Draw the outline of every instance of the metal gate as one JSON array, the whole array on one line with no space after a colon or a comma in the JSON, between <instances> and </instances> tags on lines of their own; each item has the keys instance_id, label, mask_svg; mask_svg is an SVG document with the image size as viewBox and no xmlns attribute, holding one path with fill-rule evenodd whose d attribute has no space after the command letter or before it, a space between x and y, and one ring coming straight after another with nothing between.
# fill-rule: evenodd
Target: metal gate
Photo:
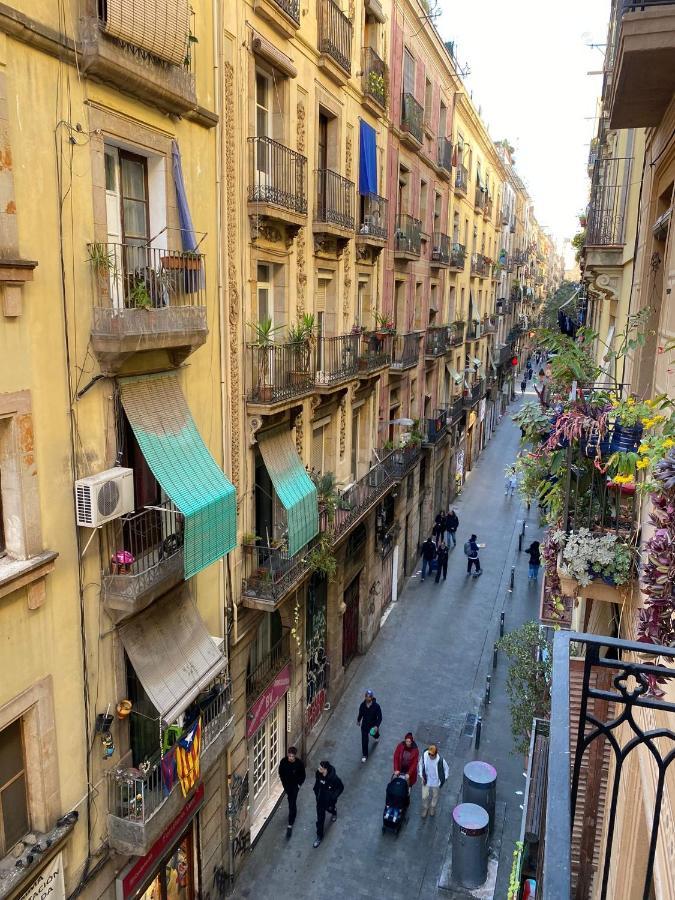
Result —
<instances>
[{"instance_id":1,"label":"metal gate","mask_svg":"<svg viewBox=\"0 0 675 900\"><path fill-rule=\"evenodd\" d=\"M359 576L350 583L344 593L344 602L346 607L343 618L342 666L346 667L357 652L358 646L359 612Z\"/></svg>"},{"instance_id":2,"label":"metal gate","mask_svg":"<svg viewBox=\"0 0 675 900\"><path fill-rule=\"evenodd\" d=\"M393 577L393 572L394 554L390 553L382 564L382 611L386 608L391 601L392 597Z\"/></svg>"}]
</instances>

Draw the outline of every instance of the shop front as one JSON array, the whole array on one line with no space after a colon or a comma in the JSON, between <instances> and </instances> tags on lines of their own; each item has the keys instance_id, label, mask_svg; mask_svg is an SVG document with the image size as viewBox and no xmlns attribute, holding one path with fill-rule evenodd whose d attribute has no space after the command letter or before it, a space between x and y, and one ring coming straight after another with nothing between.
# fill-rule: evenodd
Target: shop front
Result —
<instances>
[{"instance_id":1,"label":"shop front","mask_svg":"<svg viewBox=\"0 0 675 900\"><path fill-rule=\"evenodd\" d=\"M328 583L325 577L316 574L310 579L307 594L306 641L306 665L305 734L309 734L318 723L326 706L329 681L329 663L326 649L328 637L327 622L327 589Z\"/></svg>"},{"instance_id":2,"label":"shop front","mask_svg":"<svg viewBox=\"0 0 675 900\"><path fill-rule=\"evenodd\" d=\"M201 783L193 795L151 848L147 854L125 868L116 880L116 900L194 900L199 894L198 819L198 812L204 801L205 786Z\"/></svg>"}]
</instances>

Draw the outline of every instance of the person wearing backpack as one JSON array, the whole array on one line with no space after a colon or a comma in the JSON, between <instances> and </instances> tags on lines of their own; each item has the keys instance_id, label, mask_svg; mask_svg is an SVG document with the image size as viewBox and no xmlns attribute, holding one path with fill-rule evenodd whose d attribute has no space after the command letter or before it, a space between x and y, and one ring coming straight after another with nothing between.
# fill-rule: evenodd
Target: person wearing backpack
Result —
<instances>
[{"instance_id":1,"label":"person wearing backpack","mask_svg":"<svg viewBox=\"0 0 675 900\"><path fill-rule=\"evenodd\" d=\"M479 557L479 547L482 546L477 543L477 536L473 533L464 545L464 552L467 557L467 578L471 573L474 566L476 570L473 577L476 578L482 574Z\"/></svg>"}]
</instances>

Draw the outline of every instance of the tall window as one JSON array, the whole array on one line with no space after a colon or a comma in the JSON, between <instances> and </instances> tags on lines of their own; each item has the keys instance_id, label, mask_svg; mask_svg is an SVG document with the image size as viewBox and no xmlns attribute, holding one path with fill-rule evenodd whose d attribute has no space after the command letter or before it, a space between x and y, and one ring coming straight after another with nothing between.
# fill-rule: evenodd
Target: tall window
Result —
<instances>
[{"instance_id":1,"label":"tall window","mask_svg":"<svg viewBox=\"0 0 675 900\"><path fill-rule=\"evenodd\" d=\"M439 123L439 137L446 138L447 120L447 108L445 104L441 100L440 104Z\"/></svg>"},{"instance_id":2,"label":"tall window","mask_svg":"<svg viewBox=\"0 0 675 900\"><path fill-rule=\"evenodd\" d=\"M460 221L458 212L454 212L453 217L453 233L452 238L454 243L459 243L460 231Z\"/></svg>"},{"instance_id":3,"label":"tall window","mask_svg":"<svg viewBox=\"0 0 675 900\"><path fill-rule=\"evenodd\" d=\"M427 226L427 216L428 194L428 183L422 179L420 186L420 206L419 217L422 223L422 230L424 231Z\"/></svg>"},{"instance_id":4,"label":"tall window","mask_svg":"<svg viewBox=\"0 0 675 900\"><path fill-rule=\"evenodd\" d=\"M352 416L351 452L351 466L352 480L356 480L358 476L359 436L360 424L360 414L357 410Z\"/></svg>"},{"instance_id":5,"label":"tall window","mask_svg":"<svg viewBox=\"0 0 675 900\"><path fill-rule=\"evenodd\" d=\"M272 295L272 290L271 267L269 264L258 264L257 269L257 303L258 323L268 319L274 320L274 315Z\"/></svg>"},{"instance_id":6,"label":"tall window","mask_svg":"<svg viewBox=\"0 0 675 900\"><path fill-rule=\"evenodd\" d=\"M434 205L434 209L433 232L441 231L441 219L442 197L440 193L436 192L435 195Z\"/></svg>"},{"instance_id":7,"label":"tall window","mask_svg":"<svg viewBox=\"0 0 675 900\"><path fill-rule=\"evenodd\" d=\"M23 740L23 728L22 719L18 719L0 732L0 856L5 856L16 843L30 831L25 759Z\"/></svg>"},{"instance_id":8,"label":"tall window","mask_svg":"<svg viewBox=\"0 0 675 900\"><path fill-rule=\"evenodd\" d=\"M433 87L430 79L426 77L425 84L425 96L424 117L424 121L428 126L431 122L432 116L433 94Z\"/></svg>"},{"instance_id":9,"label":"tall window","mask_svg":"<svg viewBox=\"0 0 675 900\"><path fill-rule=\"evenodd\" d=\"M414 58L407 48L404 49L403 72L403 89L404 93L408 93L414 96L415 88L415 60Z\"/></svg>"}]
</instances>

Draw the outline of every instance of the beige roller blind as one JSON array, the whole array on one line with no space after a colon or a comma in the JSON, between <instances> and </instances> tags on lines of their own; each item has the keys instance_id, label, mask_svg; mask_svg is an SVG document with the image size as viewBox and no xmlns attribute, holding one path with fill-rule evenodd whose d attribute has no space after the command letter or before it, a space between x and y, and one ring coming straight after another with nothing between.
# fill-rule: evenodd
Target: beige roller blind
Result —
<instances>
[{"instance_id":1,"label":"beige roller blind","mask_svg":"<svg viewBox=\"0 0 675 900\"><path fill-rule=\"evenodd\" d=\"M325 427L313 429L311 455L311 468L320 473L324 471L324 455Z\"/></svg>"},{"instance_id":2,"label":"beige roller blind","mask_svg":"<svg viewBox=\"0 0 675 900\"><path fill-rule=\"evenodd\" d=\"M190 9L189 0L107 0L104 27L108 34L162 59L177 65L183 65L187 56L190 30Z\"/></svg>"}]
</instances>

